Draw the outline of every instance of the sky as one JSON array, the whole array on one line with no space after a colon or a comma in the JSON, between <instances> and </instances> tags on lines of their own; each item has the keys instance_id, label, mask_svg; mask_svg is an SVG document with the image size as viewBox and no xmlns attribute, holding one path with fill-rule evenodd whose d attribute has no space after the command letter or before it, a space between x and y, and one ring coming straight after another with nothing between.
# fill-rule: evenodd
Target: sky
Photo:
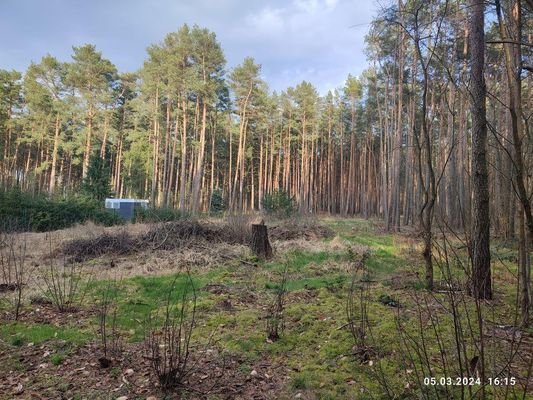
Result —
<instances>
[{"instance_id":1,"label":"sky","mask_svg":"<svg viewBox=\"0 0 533 400\"><path fill-rule=\"evenodd\" d=\"M177 30L183 23L196 24L215 32L226 56L228 70L242 62L249 55L262 65L262 76L273 90L279 91L305 80L314 84L322 94L342 85L348 74L360 75L365 68L364 39L371 21L380 6L372 0L108 0L0 0L0 68L24 71L31 62L39 62L42 56L48 53L63 61L70 61L73 46L91 43L122 72L137 71L146 59L146 48L151 44L161 42L166 34Z\"/></svg>"}]
</instances>

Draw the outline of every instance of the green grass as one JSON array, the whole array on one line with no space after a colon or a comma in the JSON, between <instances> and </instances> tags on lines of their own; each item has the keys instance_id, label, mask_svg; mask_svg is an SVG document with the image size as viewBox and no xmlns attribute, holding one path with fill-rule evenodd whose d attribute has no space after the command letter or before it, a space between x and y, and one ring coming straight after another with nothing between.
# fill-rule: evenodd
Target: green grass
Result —
<instances>
[{"instance_id":1,"label":"green grass","mask_svg":"<svg viewBox=\"0 0 533 400\"><path fill-rule=\"evenodd\" d=\"M315 277L305 277L298 279L288 279L285 287L287 291L294 291L306 289L315 289L326 288L333 291L337 290L343 287L345 283L349 281L349 276L346 274L332 274L327 276ZM266 289L280 289L280 282L268 282L264 285Z\"/></svg>"},{"instance_id":2,"label":"green grass","mask_svg":"<svg viewBox=\"0 0 533 400\"><path fill-rule=\"evenodd\" d=\"M111 299L118 304L117 319L117 327L125 333L131 341L136 342L143 340L144 336L144 326L149 315L153 314L165 307L168 301L171 305L180 303L186 290L188 300L192 299L192 290L187 273L160 276L138 276L119 282L100 281L91 288L94 301L97 303L101 301L103 293L110 287L112 292ZM205 306L201 288L208 282L206 277L197 276L192 278L192 282L197 298L197 309Z\"/></svg>"},{"instance_id":3,"label":"green grass","mask_svg":"<svg viewBox=\"0 0 533 400\"><path fill-rule=\"evenodd\" d=\"M37 345L49 340L59 340L78 345L85 343L92 335L88 332L82 331L74 328L64 327L58 327L48 324L33 324L18 322L4 322L0 327L0 338L6 342L10 343L15 346L19 346L30 343Z\"/></svg>"},{"instance_id":4,"label":"green grass","mask_svg":"<svg viewBox=\"0 0 533 400\"><path fill-rule=\"evenodd\" d=\"M312 383L315 379L310 373L306 372L301 372L297 374L296 374L293 379L291 384L293 388L297 390L306 389L310 388Z\"/></svg>"},{"instance_id":5,"label":"green grass","mask_svg":"<svg viewBox=\"0 0 533 400\"><path fill-rule=\"evenodd\" d=\"M324 251L318 252L307 252L300 250L295 250L288 253L286 262L280 263L278 262L266 263L264 267L273 271L283 272L286 266L289 272L297 272L307 267L312 263L319 265L331 260L339 262L347 259L347 254L328 252Z\"/></svg>"},{"instance_id":6,"label":"green grass","mask_svg":"<svg viewBox=\"0 0 533 400\"><path fill-rule=\"evenodd\" d=\"M379 222L373 220L328 218L324 222L337 232L341 238L356 245L367 246L370 251L370 255L367 261L367 267L374 273L379 275L383 278L385 275L390 274L400 268L409 266L409 262L405 257L402 246L395 235L376 231L375 225Z\"/></svg>"},{"instance_id":7,"label":"green grass","mask_svg":"<svg viewBox=\"0 0 533 400\"><path fill-rule=\"evenodd\" d=\"M64 360L65 359L65 355L60 353L56 353L52 355L51 354L50 361L51 363L56 366L60 365Z\"/></svg>"},{"instance_id":8,"label":"green grass","mask_svg":"<svg viewBox=\"0 0 533 400\"><path fill-rule=\"evenodd\" d=\"M342 286L347 282L349 278L348 274L339 272L319 273L313 271L313 267L321 266L328 262L335 263L346 262L349 258L347 253L322 251L318 252L307 252L300 250L295 250L288 253L285 262L278 261L265 263L264 267L266 271L271 271L273 274L263 281L262 279L257 280L257 284L264 284L264 289L279 289L282 276L286 269L288 276L285 289L289 291L294 291L308 289L314 289L327 288L335 290Z\"/></svg>"},{"instance_id":9,"label":"green grass","mask_svg":"<svg viewBox=\"0 0 533 400\"><path fill-rule=\"evenodd\" d=\"M401 248L396 244L392 235L379 235L363 234L365 235L345 236L343 238L353 243L361 245L368 246L371 252L367 262L367 266L370 271L380 274L389 274L393 272L397 269L407 265L405 258L401 256Z\"/></svg>"},{"instance_id":10,"label":"green grass","mask_svg":"<svg viewBox=\"0 0 533 400\"><path fill-rule=\"evenodd\" d=\"M146 277L138 276L131 279L131 283L136 285L136 294L145 301L149 303L155 304L163 302L168 299L172 302L180 301L186 289L187 290L191 290L186 273L177 275ZM197 290L203 286L198 278L193 278L192 283Z\"/></svg>"}]
</instances>

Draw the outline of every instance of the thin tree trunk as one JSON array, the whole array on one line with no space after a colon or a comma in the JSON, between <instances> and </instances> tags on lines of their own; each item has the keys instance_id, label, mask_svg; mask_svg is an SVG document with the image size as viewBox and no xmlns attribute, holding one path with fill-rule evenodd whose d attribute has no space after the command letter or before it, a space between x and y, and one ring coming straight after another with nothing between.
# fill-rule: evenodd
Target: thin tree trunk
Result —
<instances>
[{"instance_id":1,"label":"thin tree trunk","mask_svg":"<svg viewBox=\"0 0 533 400\"><path fill-rule=\"evenodd\" d=\"M58 149L59 145L60 133L60 120L59 113L57 116L56 114L55 129L54 142L52 154L52 159L51 170L50 175L49 190L51 194L55 191L56 175L56 169Z\"/></svg>"}]
</instances>

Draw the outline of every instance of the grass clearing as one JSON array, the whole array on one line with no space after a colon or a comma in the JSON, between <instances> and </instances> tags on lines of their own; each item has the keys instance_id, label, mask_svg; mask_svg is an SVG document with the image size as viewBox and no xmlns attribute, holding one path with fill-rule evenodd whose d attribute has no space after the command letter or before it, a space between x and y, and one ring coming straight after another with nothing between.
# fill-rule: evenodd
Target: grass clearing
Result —
<instances>
[{"instance_id":1,"label":"grass clearing","mask_svg":"<svg viewBox=\"0 0 533 400\"><path fill-rule=\"evenodd\" d=\"M397 323L402 320L413 335L417 332L416 297L426 293L416 279L416 273L424 270L416 243L408 237L380 232L373 220L325 219L325 223L336 232L337 237L317 241L317 250L293 249L277 255L271 262L262 262L252 257L232 259L223 264L206 268L191 268L197 299L197 319L192 339L198 350L213 336L217 346L231 359L238 360L234 369L245 380L254 372L264 374L263 368L270 368L268 374L286 379L276 392L278 398L292 398L300 392L305 399L370 399L372 393L380 393L378 374L385 374L390 385L401 392L410 393L404 386L407 378L404 366L398 362ZM150 313L161 312L172 287L171 302L180 303L186 284L186 272L175 272L167 275L142 275L121 279L113 295L118 307L117 326L128 346L133 346L137 353L144 338L144 324ZM98 318L94 313L87 318L87 327L63 326L59 329L53 325L28 321L3 323L0 327L0 344L14 355L3 358L7 369L17 372L28 367L16 359L29 343L49 345L53 352L47 361L55 368L67 368L74 351L92 343L98 347ZM345 302L351 279L351 247L356 253L368 248L369 292L367 309L371 331L368 341L373 347L373 356L362 364L353 356L353 340L346 326ZM516 293L513 284L516 266L513 262L513 250L501 244L495 247L495 253L501 261L495 260L495 275L499 306L496 314L490 317L502 324L512 324L512 312ZM286 327L279 340L272 342L266 339L267 309L281 282L281 276L286 267L288 275L286 286L288 299L283 312ZM109 282L97 281L92 283L86 307L95 307ZM120 380L122 375L120 366L114 366L105 373L105 379ZM429 340L427 351L438 354L438 343ZM450 347L451 330L438 328ZM443 320L448 317L435 303L434 312ZM415 277L404 284L397 284L395 280ZM445 294L437 294L438 301L445 301ZM399 307L393 302L387 302L382 299L392 299L400 303ZM45 378L38 375L35 379L43 384ZM473 312L472 306L468 305L469 312Z\"/></svg>"}]
</instances>

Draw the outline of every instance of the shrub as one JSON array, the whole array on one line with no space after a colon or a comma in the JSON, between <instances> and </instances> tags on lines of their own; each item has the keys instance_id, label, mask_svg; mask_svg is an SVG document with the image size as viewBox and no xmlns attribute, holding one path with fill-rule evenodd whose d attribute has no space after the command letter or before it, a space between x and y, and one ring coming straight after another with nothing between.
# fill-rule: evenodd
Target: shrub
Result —
<instances>
[{"instance_id":1,"label":"shrub","mask_svg":"<svg viewBox=\"0 0 533 400\"><path fill-rule=\"evenodd\" d=\"M265 194L262 200L262 204L264 211L268 214L273 214L279 217L288 217L295 212L295 202L294 198L290 196L287 192L283 191L274 191L274 192Z\"/></svg>"},{"instance_id":2,"label":"shrub","mask_svg":"<svg viewBox=\"0 0 533 400\"><path fill-rule=\"evenodd\" d=\"M0 292L6 291L7 292L14 291L12 304L14 309L14 315L15 321L19 319L22 302L22 293L32 274L27 262L27 239L23 234L11 233L6 233L0 232L0 283Z\"/></svg>"},{"instance_id":3,"label":"shrub","mask_svg":"<svg viewBox=\"0 0 533 400\"><path fill-rule=\"evenodd\" d=\"M279 340L284 329L284 311L287 291L288 269L288 265L285 263L285 268L280 281L279 285L276 285L274 299L268 308L268 312L266 317L267 325L267 338L272 341Z\"/></svg>"},{"instance_id":4,"label":"shrub","mask_svg":"<svg viewBox=\"0 0 533 400\"><path fill-rule=\"evenodd\" d=\"M40 281L44 283L43 294L55 307L60 312L76 311L81 305L91 283L92 277L84 274L81 265L77 264L64 262L58 266L50 257L46 270L41 273Z\"/></svg>"},{"instance_id":5,"label":"shrub","mask_svg":"<svg viewBox=\"0 0 533 400\"><path fill-rule=\"evenodd\" d=\"M91 155L87 173L87 175L83 180L81 187L81 192L89 197L101 201L112 194L110 185L111 173L108 158L109 157L101 158L97 152Z\"/></svg>"},{"instance_id":6,"label":"shrub","mask_svg":"<svg viewBox=\"0 0 533 400\"><path fill-rule=\"evenodd\" d=\"M102 348L102 356L98 360L101 367L106 368L112 364L112 360L109 357L119 358L122 354L122 337L117 325L117 321L118 303L117 299L119 288L118 282L114 279L104 284L103 290L101 292L98 301L99 332Z\"/></svg>"},{"instance_id":7,"label":"shrub","mask_svg":"<svg viewBox=\"0 0 533 400\"><path fill-rule=\"evenodd\" d=\"M178 286L176 277L171 286L164 307L163 315L152 314L148 317L144 343L148 359L151 360L151 367L161 386L164 391L183 385L187 376L194 370L190 362L190 345L193 331L196 324L196 291L190 274L188 274L181 296L177 302L174 300Z\"/></svg>"},{"instance_id":8,"label":"shrub","mask_svg":"<svg viewBox=\"0 0 533 400\"><path fill-rule=\"evenodd\" d=\"M121 224L125 221L119 216L103 208L103 202L81 197L77 197L69 199L51 199L41 195L35 196L15 189L5 192L0 190L0 221L11 220L10 229L21 231L34 231L43 232L66 228L90 220L98 224L109 226ZM0 229L5 230L5 225Z\"/></svg>"},{"instance_id":9,"label":"shrub","mask_svg":"<svg viewBox=\"0 0 533 400\"><path fill-rule=\"evenodd\" d=\"M366 363L373 353L371 347L367 346L367 339L369 328L368 308L369 300L369 273L365 263L368 257L368 252L363 253L360 258L351 248L347 250L349 258L352 263L352 277L346 301L346 309L347 325L350 331L353 341L353 354L361 363Z\"/></svg>"},{"instance_id":10,"label":"shrub","mask_svg":"<svg viewBox=\"0 0 533 400\"><path fill-rule=\"evenodd\" d=\"M140 207L135 209L133 223L166 222L180 220L186 218L187 215L181 211L177 209L168 207L162 208L151 208L145 209Z\"/></svg>"},{"instance_id":11,"label":"shrub","mask_svg":"<svg viewBox=\"0 0 533 400\"><path fill-rule=\"evenodd\" d=\"M219 215L225 211L226 210L226 206L224 201L223 194L222 190L217 188L213 192L210 199L210 212L215 215Z\"/></svg>"}]
</instances>

